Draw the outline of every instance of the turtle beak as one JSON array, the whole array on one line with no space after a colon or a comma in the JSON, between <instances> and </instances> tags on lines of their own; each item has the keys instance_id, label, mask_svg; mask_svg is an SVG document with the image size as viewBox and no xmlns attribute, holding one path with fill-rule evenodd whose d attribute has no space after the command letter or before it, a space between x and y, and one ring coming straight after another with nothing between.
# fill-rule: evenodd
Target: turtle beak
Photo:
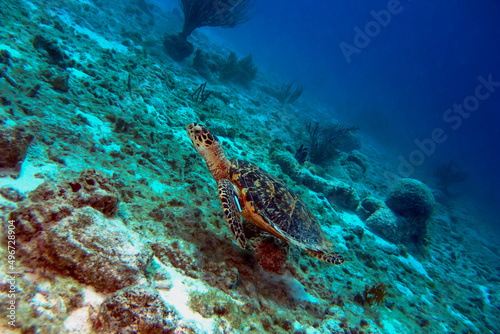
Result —
<instances>
[{"instance_id":1,"label":"turtle beak","mask_svg":"<svg viewBox=\"0 0 500 334\"><path fill-rule=\"evenodd\" d=\"M197 123L193 123L186 126L186 130L188 134L188 135L193 142L196 140L200 140L200 136L202 136L203 132L203 127L199 124Z\"/></svg>"}]
</instances>

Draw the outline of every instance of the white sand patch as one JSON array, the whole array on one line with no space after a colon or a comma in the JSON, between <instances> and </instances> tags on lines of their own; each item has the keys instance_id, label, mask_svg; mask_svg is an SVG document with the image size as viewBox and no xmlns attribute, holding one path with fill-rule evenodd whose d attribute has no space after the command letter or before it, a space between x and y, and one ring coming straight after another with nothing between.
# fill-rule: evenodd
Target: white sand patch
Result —
<instances>
[{"instance_id":1,"label":"white sand patch","mask_svg":"<svg viewBox=\"0 0 500 334\"><path fill-rule=\"evenodd\" d=\"M89 129L93 139L99 145L103 148L106 153L114 151L121 151L121 146L113 142L112 142L107 145L101 145L101 139L105 139L112 135L111 122L105 122L93 115L83 112L76 108L75 111L76 115L80 115L87 120L90 125L86 125L86 129Z\"/></svg>"},{"instance_id":2,"label":"white sand patch","mask_svg":"<svg viewBox=\"0 0 500 334\"><path fill-rule=\"evenodd\" d=\"M109 41L100 35L84 27L75 24L72 26L76 29L75 30L82 34L85 34L91 39L98 43L101 48L106 49L113 49L119 52L124 53L128 53L128 48L120 43L115 41Z\"/></svg>"},{"instance_id":3,"label":"white sand patch","mask_svg":"<svg viewBox=\"0 0 500 334\"><path fill-rule=\"evenodd\" d=\"M152 115L156 115L158 114L155 107L151 105L147 104L146 105L146 110L148 114Z\"/></svg>"},{"instance_id":4,"label":"white sand patch","mask_svg":"<svg viewBox=\"0 0 500 334\"><path fill-rule=\"evenodd\" d=\"M458 312L454 309L448 304L446 307L450 314L457 319L464 322L464 324L466 324L474 328L476 328L476 327L473 322L470 321L467 317L462 314Z\"/></svg>"},{"instance_id":5,"label":"white sand patch","mask_svg":"<svg viewBox=\"0 0 500 334\"><path fill-rule=\"evenodd\" d=\"M98 140L106 135L111 134L111 129L108 122L104 122L100 119L97 117L90 114L85 113L76 108L75 110L75 114L78 115L82 115L88 121L90 125L93 130L93 137Z\"/></svg>"},{"instance_id":6,"label":"white sand patch","mask_svg":"<svg viewBox=\"0 0 500 334\"><path fill-rule=\"evenodd\" d=\"M91 39L95 41L101 48L106 49L113 49L119 52L124 53L128 53L128 48L120 43L115 41L109 41L99 34L94 32L88 28L80 26L73 21L67 14L61 14L57 16L65 23L65 24L74 28L76 32L86 35Z\"/></svg>"},{"instance_id":7,"label":"white sand patch","mask_svg":"<svg viewBox=\"0 0 500 334\"><path fill-rule=\"evenodd\" d=\"M358 225L364 228L366 226L365 225L361 219L354 213L348 212L339 212L338 214L343 221L348 224L354 225Z\"/></svg>"},{"instance_id":8,"label":"white sand patch","mask_svg":"<svg viewBox=\"0 0 500 334\"><path fill-rule=\"evenodd\" d=\"M14 121L8 118L6 118L5 121L5 126L8 127L13 127L17 126L17 123ZM3 108L0 106L0 112L5 113L7 113L7 111Z\"/></svg>"},{"instance_id":9,"label":"white sand patch","mask_svg":"<svg viewBox=\"0 0 500 334\"><path fill-rule=\"evenodd\" d=\"M434 303L427 298L427 295L422 295L421 294L420 299L426 303L430 306L432 306L430 307L434 306ZM432 297L434 295L430 293L429 293Z\"/></svg>"},{"instance_id":10,"label":"white sand patch","mask_svg":"<svg viewBox=\"0 0 500 334\"><path fill-rule=\"evenodd\" d=\"M295 331L305 331L305 333L310 334L316 334L320 333L319 331L310 326L305 327L297 321L294 321L293 326Z\"/></svg>"},{"instance_id":11,"label":"white sand patch","mask_svg":"<svg viewBox=\"0 0 500 334\"><path fill-rule=\"evenodd\" d=\"M490 296L488 290L488 288L484 286L480 285L478 285L479 290L482 292L484 301L487 305L491 305L491 302L489 298Z\"/></svg>"},{"instance_id":12,"label":"white sand patch","mask_svg":"<svg viewBox=\"0 0 500 334\"><path fill-rule=\"evenodd\" d=\"M68 70L71 74L73 76L77 79L89 78L91 77L87 74L77 69L73 68L69 68Z\"/></svg>"},{"instance_id":13,"label":"white sand patch","mask_svg":"<svg viewBox=\"0 0 500 334\"><path fill-rule=\"evenodd\" d=\"M106 295L103 294L98 292L91 286L87 286L87 287L83 289L84 295L84 305L88 305L92 304L95 305L99 305L105 300L106 296Z\"/></svg>"},{"instance_id":14,"label":"white sand patch","mask_svg":"<svg viewBox=\"0 0 500 334\"><path fill-rule=\"evenodd\" d=\"M104 294L96 292L94 288L90 286L88 286L83 289L84 294L84 298L83 307L77 309L70 313L68 317L64 322L64 326L71 334L76 333L82 334L86 334L95 333L92 329L92 324L89 318L90 312L90 308L93 307L97 310L98 306L104 301L106 297Z\"/></svg>"},{"instance_id":15,"label":"white sand patch","mask_svg":"<svg viewBox=\"0 0 500 334\"><path fill-rule=\"evenodd\" d=\"M334 225L326 226L322 225L321 227L327 236L328 239L332 242L333 242L333 246L332 250L340 252L346 252L346 254L349 250L347 246L346 245L346 241L342 237L342 227L338 225Z\"/></svg>"},{"instance_id":16,"label":"white sand patch","mask_svg":"<svg viewBox=\"0 0 500 334\"><path fill-rule=\"evenodd\" d=\"M73 2L75 2L89 5L96 7L95 6L91 1L87 0L73 0Z\"/></svg>"},{"instance_id":17,"label":"white sand patch","mask_svg":"<svg viewBox=\"0 0 500 334\"><path fill-rule=\"evenodd\" d=\"M35 11L39 11L39 9L36 5L29 1L25 0L26 1L22 1L29 7L30 10Z\"/></svg>"},{"instance_id":18,"label":"white sand patch","mask_svg":"<svg viewBox=\"0 0 500 334\"><path fill-rule=\"evenodd\" d=\"M341 252L349 252L345 239L342 237L343 233L342 234L343 227L339 225L334 225L326 226L322 225L323 230L334 244L334 250ZM345 224L353 226L358 225L363 227L366 226L362 222L357 215L349 212L337 212L337 214L340 218Z\"/></svg>"},{"instance_id":19,"label":"white sand patch","mask_svg":"<svg viewBox=\"0 0 500 334\"><path fill-rule=\"evenodd\" d=\"M69 51L70 50L69 58L74 60L78 63L91 63L96 61L95 57L92 56L92 54L85 53L81 53L74 49L69 46L68 47Z\"/></svg>"},{"instance_id":20,"label":"white sand patch","mask_svg":"<svg viewBox=\"0 0 500 334\"><path fill-rule=\"evenodd\" d=\"M11 57L16 58L21 58L21 53L18 51L14 49L13 49L9 46L4 44L0 44L0 50L5 50L9 53Z\"/></svg>"},{"instance_id":21,"label":"white sand patch","mask_svg":"<svg viewBox=\"0 0 500 334\"><path fill-rule=\"evenodd\" d=\"M131 140L128 142L128 143L134 146L135 146L136 149L141 149L142 146L138 144Z\"/></svg>"},{"instance_id":22,"label":"white sand patch","mask_svg":"<svg viewBox=\"0 0 500 334\"><path fill-rule=\"evenodd\" d=\"M419 273L425 276L432 281L432 280L421 263L412 256L409 254L408 253L408 258L401 256L396 257L402 262L412 267Z\"/></svg>"},{"instance_id":23,"label":"white sand patch","mask_svg":"<svg viewBox=\"0 0 500 334\"><path fill-rule=\"evenodd\" d=\"M159 194L163 194L168 188L170 188L169 186L160 182L156 180L152 180L149 184L149 187L155 192Z\"/></svg>"},{"instance_id":24,"label":"white sand patch","mask_svg":"<svg viewBox=\"0 0 500 334\"><path fill-rule=\"evenodd\" d=\"M405 326L404 326L398 321L392 318L388 319L385 318L381 320L381 322L384 330L384 334L394 334L407 333Z\"/></svg>"},{"instance_id":25,"label":"white sand patch","mask_svg":"<svg viewBox=\"0 0 500 334\"><path fill-rule=\"evenodd\" d=\"M450 331L446 325L445 323L441 322L440 321L439 325L441 329L441 332L439 333L449 333Z\"/></svg>"},{"instance_id":26,"label":"white sand patch","mask_svg":"<svg viewBox=\"0 0 500 334\"><path fill-rule=\"evenodd\" d=\"M31 303L35 306L38 307L40 306L44 308L51 308L51 303L47 300L45 296L39 293L35 293L34 297L31 299Z\"/></svg>"},{"instance_id":27,"label":"white sand patch","mask_svg":"<svg viewBox=\"0 0 500 334\"><path fill-rule=\"evenodd\" d=\"M397 255L398 255L400 251L398 247L394 244L385 240L371 232L367 231L366 233L369 233L374 236L374 246L388 254Z\"/></svg>"},{"instance_id":28,"label":"white sand patch","mask_svg":"<svg viewBox=\"0 0 500 334\"><path fill-rule=\"evenodd\" d=\"M0 187L10 187L16 189L22 193L26 193L31 191L35 189L44 182L44 179L35 177L36 174L41 173L48 173L52 175L55 175L57 171L57 164L46 164L36 163L30 160L26 160L22 165L21 172L19 178L15 179L9 178L11 177L0 178Z\"/></svg>"},{"instance_id":29,"label":"white sand patch","mask_svg":"<svg viewBox=\"0 0 500 334\"><path fill-rule=\"evenodd\" d=\"M94 333L92 329L92 325L89 319L89 306L85 306L87 307L82 307L77 309L70 313L68 317L64 322L64 327L68 330L70 334L87 334Z\"/></svg>"},{"instance_id":30,"label":"white sand patch","mask_svg":"<svg viewBox=\"0 0 500 334\"><path fill-rule=\"evenodd\" d=\"M83 288L84 297L83 306L75 310L69 314L68 318L64 321L64 325L71 334L90 334L95 332L91 329L92 325L89 319L89 312L91 305L97 310L99 305L105 300L106 295L99 293L91 286L87 286ZM24 278L36 284L38 293L36 293L32 299L32 304L37 306L39 311L44 312L41 308L52 309L52 306L45 296L50 295L52 288L51 286L53 282L41 277L40 273L37 271L33 273L25 273ZM50 313L46 312L46 316L50 316Z\"/></svg>"},{"instance_id":31,"label":"white sand patch","mask_svg":"<svg viewBox=\"0 0 500 334\"><path fill-rule=\"evenodd\" d=\"M104 147L103 146L105 153L115 152L119 152L121 150L121 146L113 142L113 143L110 144Z\"/></svg>"},{"instance_id":32,"label":"white sand patch","mask_svg":"<svg viewBox=\"0 0 500 334\"><path fill-rule=\"evenodd\" d=\"M366 229L365 230L365 234L372 236L374 239L374 243L379 249L383 250L388 253L393 254L397 254L397 246L387 241ZM422 264L412 256L408 254L408 258L403 257L401 255L397 257L400 261L412 267L419 273L423 275L432 280L429 276ZM365 228L365 224L356 214L344 212L339 214L344 221L349 224L358 225Z\"/></svg>"},{"instance_id":33,"label":"white sand patch","mask_svg":"<svg viewBox=\"0 0 500 334\"><path fill-rule=\"evenodd\" d=\"M279 283L283 283L289 288L293 298L300 301L308 301L312 303L318 303L319 301L317 298L308 293L303 285L287 270L284 275L278 275L273 273L267 272L262 271L262 275L268 276L270 280Z\"/></svg>"},{"instance_id":34,"label":"white sand patch","mask_svg":"<svg viewBox=\"0 0 500 334\"><path fill-rule=\"evenodd\" d=\"M158 289L159 293L166 303L174 307L182 320L195 326L197 330L197 333L213 333L215 328L215 322L211 319L203 318L199 313L195 312L188 306L190 293L197 291L202 292L208 292L210 288L202 281L191 278L180 273L174 267L163 265L156 257L152 260L155 261L157 266L161 266L167 271L171 278L172 286L169 290Z\"/></svg>"},{"instance_id":35,"label":"white sand patch","mask_svg":"<svg viewBox=\"0 0 500 334\"><path fill-rule=\"evenodd\" d=\"M396 283L396 288L403 294L410 297L410 296L414 296L413 292L407 287L402 284L403 283L397 282Z\"/></svg>"}]
</instances>

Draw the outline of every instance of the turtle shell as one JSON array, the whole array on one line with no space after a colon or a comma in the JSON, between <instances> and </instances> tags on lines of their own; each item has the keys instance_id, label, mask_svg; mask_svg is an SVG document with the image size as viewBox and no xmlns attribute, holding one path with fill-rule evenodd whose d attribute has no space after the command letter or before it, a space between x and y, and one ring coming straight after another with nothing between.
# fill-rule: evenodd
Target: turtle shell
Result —
<instances>
[{"instance_id":1,"label":"turtle shell","mask_svg":"<svg viewBox=\"0 0 500 334\"><path fill-rule=\"evenodd\" d=\"M287 186L282 182L254 164L242 160L232 159L230 173L231 182L241 190L241 199L247 212L242 214L253 223L260 226L254 222L261 219L268 225L263 228L271 233L273 229L279 232L277 236L289 241L303 248L321 251L331 246L327 239L316 218L302 200Z\"/></svg>"}]
</instances>

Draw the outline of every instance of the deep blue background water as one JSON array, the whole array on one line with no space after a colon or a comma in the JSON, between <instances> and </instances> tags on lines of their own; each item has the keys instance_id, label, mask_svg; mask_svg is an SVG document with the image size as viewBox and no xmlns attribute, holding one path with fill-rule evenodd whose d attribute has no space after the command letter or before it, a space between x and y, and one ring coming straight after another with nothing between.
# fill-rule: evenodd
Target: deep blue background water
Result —
<instances>
[{"instance_id":1,"label":"deep blue background water","mask_svg":"<svg viewBox=\"0 0 500 334\"><path fill-rule=\"evenodd\" d=\"M500 175L500 2L492 0L400 1L375 0L371 1L301 0L256 0L257 13L252 20L235 29L211 29L226 39L243 55L251 53L259 67L276 73L285 80L296 79L303 83L308 93L323 101L331 111L332 116L347 123L358 125L407 160L417 162L415 175L423 172L431 175L436 164L454 159L471 175L469 181L461 186L463 191L474 191L474 197L482 201L499 201ZM463 118L460 124L443 120L446 110L465 101L473 102L479 76L499 82L499 86L471 112L469 118ZM367 24L372 37L348 62L340 47L342 42L355 46L355 28L365 31ZM418 154L415 140L426 141L436 127L442 129L446 142L436 144L432 154ZM389 23L378 28L372 12L380 13L389 7L393 8ZM178 6L174 0L155 0L167 6ZM482 95L488 95L486 90L481 89Z\"/></svg>"}]
</instances>

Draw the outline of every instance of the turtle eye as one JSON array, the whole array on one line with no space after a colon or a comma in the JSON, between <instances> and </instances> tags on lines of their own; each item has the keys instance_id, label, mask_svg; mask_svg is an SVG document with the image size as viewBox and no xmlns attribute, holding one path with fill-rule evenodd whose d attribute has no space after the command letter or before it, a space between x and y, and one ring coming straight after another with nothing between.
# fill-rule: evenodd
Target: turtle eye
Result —
<instances>
[{"instance_id":1,"label":"turtle eye","mask_svg":"<svg viewBox=\"0 0 500 334\"><path fill-rule=\"evenodd\" d=\"M201 136L203 132L203 131L199 129L195 129L194 132L195 136Z\"/></svg>"}]
</instances>

